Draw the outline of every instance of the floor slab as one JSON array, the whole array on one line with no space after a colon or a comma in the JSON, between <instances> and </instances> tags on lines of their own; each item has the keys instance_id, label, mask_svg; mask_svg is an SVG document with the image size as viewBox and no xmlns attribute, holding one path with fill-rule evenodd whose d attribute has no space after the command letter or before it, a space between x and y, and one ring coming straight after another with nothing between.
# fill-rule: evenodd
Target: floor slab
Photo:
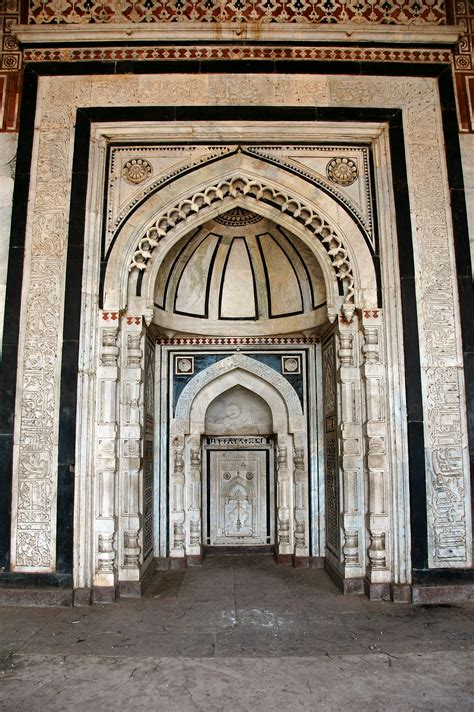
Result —
<instances>
[{"instance_id":1,"label":"floor slab","mask_svg":"<svg viewBox=\"0 0 474 712\"><path fill-rule=\"evenodd\" d=\"M264 712L277 709L297 711L364 709L383 710L469 710L474 708L474 604L452 606L398 604L369 601L365 596L343 596L322 570L277 566L271 557L212 557L200 567L158 572L141 599L120 599L116 604L77 608L0 608L0 710L7 712L70 710L74 705L87 712L123 709L169 711Z\"/></svg>"}]
</instances>

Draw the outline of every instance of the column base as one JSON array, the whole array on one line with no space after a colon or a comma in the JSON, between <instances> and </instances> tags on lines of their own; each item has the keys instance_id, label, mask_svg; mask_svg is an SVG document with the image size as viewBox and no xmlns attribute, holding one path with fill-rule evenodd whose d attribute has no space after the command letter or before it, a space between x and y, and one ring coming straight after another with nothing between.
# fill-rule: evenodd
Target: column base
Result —
<instances>
[{"instance_id":1,"label":"column base","mask_svg":"<svg viewBox=\"0 0 474 712\"><path fill-rule=\"evenodd\" d=\"M275 558L277 565L292 566L293 564L293 560L294 558L292 554L281 554L277 553L276 555L275 553Z\"/></svg>"},{"instance_id":2,"label":"column base","mask_svg":"<svg viewBox=\"0 0 474 712\"><path fill-rule=\"evenodd\" d=\"M198 566L202 565L203 557L202 555L190 555L186 557L186 562L187 566Z\"/></svg>"},{"instance_id":3,"label":"column base","mask_svg":"<svg viewBox=\"0 0 474 712\"><path fill-rule=\"evenodd\" d=\"M393 603L412 603L412 586L409 584L392 584L391 588L392 598Z\"/></svg>"},{"instance_id":4,"label":"column base","mask_svg":"<svg viewBox=\"0 0 474 712\"><path fill-rule=\"evenodd\" d=\"M373 583L366 579L364 581L365 592L370 601L392 601L391 583Z\"/></svg>"},{"instance_id":5,"label":"column base","mask_svg":"<svg viewBox=\"0 0 474 712\"><path fill-rule=\"evenodd\" d=\"M324 568L325 570L336 585L344 595L361 595L365 593L364 582L363 577L360 577L347 579L329 563L328 559L324 559Z\"/></svg>"},{"instance_id":6,"label":"column base","mask_svg":"<svg viewBox=\"0 0 474 712\"><path fill-rule=\"evenodd\" d=\"M118 589L118 585L114 586L106 586L100 587L96 586L92 588L92 604L106 604L115 603L117 597Z\"/></svg>"},{"instance_id":7,"label":"column base","mask_svg":"<svg viewBox=\"0 0 474 712\"><path fill-rule=\"evenodd\" d=\"M308 568L310 565L310 557L308 556L299 556L295 555L293 558L293 564L294 568Z\"/></svg>"},{"instance_id":8,"label":"column base","mask_svg":"<svg viewBox=\"0 0 474 712\"><path fill-rule=\"evenodd\" d=\"M120 598L140 598L150 583L155 574L156 568L152 559L149 563L144 573L143 572L139 581L119 581L119 594Z\"/></svg>"},{"instance_id":9,"label":"column base","mask_svg":"<svg viewBox=\"0 0 474 712\"><path fill-rule=\"evenodd\" d=\"M76 588L73 592L73 607L83 607L91 605L92 601L92 588Z\"/></svg>"}]
</instances>

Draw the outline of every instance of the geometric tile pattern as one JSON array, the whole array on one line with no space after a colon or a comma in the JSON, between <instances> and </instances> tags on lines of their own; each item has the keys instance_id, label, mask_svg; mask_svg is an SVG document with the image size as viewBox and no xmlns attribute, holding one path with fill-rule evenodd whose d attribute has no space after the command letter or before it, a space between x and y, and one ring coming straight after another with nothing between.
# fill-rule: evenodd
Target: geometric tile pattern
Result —
<instances>
[{"instance_id":1,"label":"geometric tile pattern","mask_svg":"<svg viewBox=\"0 0 474 712\"><path fill-rule=\"evenodd\" d=\"M369 47L291 46L207 45L199 45L188 44L181 46L161 46L129 47L117 46L95 47L71 47L61 48L51 47L31 48L24 50L24 62L50 62L117 61L196 60L300 60L368 62L429 63L450 63L452 59L451 51L444 49L396 48Z\"/></svg>"},{"instance_id":2,"label":"geometric tile pattern","mask_svg":"<svg viewBox=\"0 0 474 712\"><path fill-rule=\"evenodd\" d=\"M17 130L19 95L20 90L22 57L16 41L11 32L12 25L21 22L27 22L28 2L24 0L0 0L0 126L0 132Z\"/></svg>"},{"instance_id":3,"label":"geometric tile pattern","mask_svg":"<svg viewBox=\"0 0 474 712\"><path fill-rule=\"evenodd\" d=\"M458 103L460 130L466 132L474 132L474 2L470 0L451 0L447 5L448 22L459 26L464 30L464 34L457 46L454 57L455 80Z\"/></svg>"},{"instance_id":4,"label":"geometric tile pattern","mask_svg":"<svg viewBox=\"0 0 474 712\"><path fill-rule=\"evenodd\" d=\"M414 23L445 24L445 4L443 0L245 0L232 0L225 2L217 0L125 0L104 2L100 0L89 0L85 2L77 0L30 0L29 22L33 24L120 22L131 22L138 23L176 21L227 22L286 22L338 23L349 22L395 24L405 25Z\"/></svg>"}]
</instances>

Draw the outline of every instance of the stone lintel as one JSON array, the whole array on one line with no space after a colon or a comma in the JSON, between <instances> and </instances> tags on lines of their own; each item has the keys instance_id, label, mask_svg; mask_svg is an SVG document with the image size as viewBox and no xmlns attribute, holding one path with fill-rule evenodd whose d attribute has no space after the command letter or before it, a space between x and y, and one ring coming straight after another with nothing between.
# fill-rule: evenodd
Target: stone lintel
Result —
<instances>
[{"instance_id":1,"label":"stone lintel","mask_svg":"<svg viewBox=\"0 0 474 712\"><path fill-rule=\"evenodd\" d=\"M326 25L307 23L237 23L233 22L221 23L198 22L160 22L147 24L121 23L78 25L14 25L11 34L18 39L20 43L31 45L48 43L52 45L57 44L84 42L99 42L103 44L115 42L130 41L162 42L197 41L219 42L226 41L242 41L249 42L282 41L317 43L322 42L387 43L417 46L444 45L456 45L463 31L456 26L395 26L391 25L379 26L361 26L357 23Z\"/></svg>"}]
</instances>

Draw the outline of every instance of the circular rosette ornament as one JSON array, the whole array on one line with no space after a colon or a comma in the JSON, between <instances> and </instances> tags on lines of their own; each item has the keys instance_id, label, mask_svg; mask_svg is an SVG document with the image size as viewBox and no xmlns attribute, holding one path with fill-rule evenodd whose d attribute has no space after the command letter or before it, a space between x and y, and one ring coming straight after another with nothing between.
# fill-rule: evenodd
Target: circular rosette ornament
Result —
<instances>
[{"instance_id":1,"label":"circular rosette ornament","mask_svg":"<svg viewBox=\"0 0 474 712\"><path fill-rule=\"evenodd\" d=\"M358 178L358 170L356 162L350 158L342 157L336 157L329 161L326 168L327 176L332 182L342 186L348 186L354 183Z\"/></svg>"},{"instance_id":2,"label":"circular rosette ornament","mask_svg":"<svg viewBox=\"0 0 474 712\"><path fill-rule=\"evenodd\" d=\"M192 362L190 359L186 358L180 358L177 362L177 371L180 373L186 374L191 372L192 370Z\"/></svg>"},{"instance_id":3,"label":"circular rosette ornament","mask_svg":"<svg viewBox=\"0 0 474 712\"><path fill-rule=\"evenodd\" d=\"M142 183L148 179L152 174L152 166L146 159L138 158L134 158L125 163L122 170L122 176L130 184L134 185Z\"/></svg>"},{"instance_id":4,"label":"circular rosette ornament","mask_svg":"<svg viewBox=\"0 0 474 712\"><path fill-rule=\"evenodd\" d=\"M293 358L287 358L285 361L285 371L289 373L293 373L297 371L298 369L298 364L299 366L297 359Z\"/></svg>"}]
</instances>

